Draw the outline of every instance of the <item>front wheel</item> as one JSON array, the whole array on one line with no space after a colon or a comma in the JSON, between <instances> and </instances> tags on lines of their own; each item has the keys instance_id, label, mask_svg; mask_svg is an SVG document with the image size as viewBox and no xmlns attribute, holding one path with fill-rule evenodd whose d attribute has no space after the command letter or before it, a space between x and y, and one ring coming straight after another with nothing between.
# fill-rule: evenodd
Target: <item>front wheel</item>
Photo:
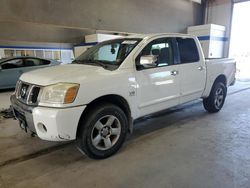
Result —
<instances>
[{"instance_id":1,"label":"front wheel","mask_svg":"<svg viewBox=\"0 0 250 188\"><path fill-rule=\"evenodd\" d=\"M216 82L213 87L208 98L203 99L203 105L206 110L211 113L215 113L220 111L224 104L227 93L227 90L225 85L221 82Z\"/></svg>"},{"instance_id":2,"label":"front wheel","mask_svg":"<svg viewBox=\"0 0 250 188\"><path fill-rule=\"evenodd\" d=\"M85 116L86 118L80 124L81 128L80 128L77 140L78 148L83 151L91 158L97 159L101 159L106 158L116 153L120 149L122 145L125 140L128 128L128 121L126 116L124 112L118 107L114 105L110 104L103 104L89 111L89 113Z\"/></svg>"}]
</instances>

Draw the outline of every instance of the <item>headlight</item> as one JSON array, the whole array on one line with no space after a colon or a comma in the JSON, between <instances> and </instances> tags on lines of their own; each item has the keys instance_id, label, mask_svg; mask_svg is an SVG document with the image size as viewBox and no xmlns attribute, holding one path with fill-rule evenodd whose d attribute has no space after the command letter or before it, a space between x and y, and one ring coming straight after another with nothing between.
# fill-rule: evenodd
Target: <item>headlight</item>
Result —
<instances>
[{"instance_id":1,"label":"headlight","mask_svg":"<svg viewBox=\"0 0 250 188\"><path fill-rule=\"evenodd\" d=\"M42 93L40 98L40 102L43 103L61 104L65 104L72 103L75 99L80 85L79 84L67 83L60 83L56 84L47 86L42 89Z\"/></svg>"}]
</instances>

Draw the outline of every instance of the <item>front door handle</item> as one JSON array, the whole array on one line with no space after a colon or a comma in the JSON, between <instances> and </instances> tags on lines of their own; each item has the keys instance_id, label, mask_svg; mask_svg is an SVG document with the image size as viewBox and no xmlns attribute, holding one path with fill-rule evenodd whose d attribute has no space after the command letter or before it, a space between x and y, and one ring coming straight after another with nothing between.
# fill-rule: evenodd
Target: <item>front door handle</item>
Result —
<instances>
[{"instance_id":1,"label":"front door handle","mask_svg":"<svg viewBox=\"0 0 250 188\"><path fill-rule=\"evenodd\" d=\"M201 71L205 69L204 68L203 66L199 66L198 69L199 70Z\"/></svg>"},{"instance_id":2,"label":"front door handle","mask_svg":"<svg viewBox=\"0 0 250 188\"><path fill-rule=\"evenodd\" d=\"M175 76L179 74L180 73L176 70L172 70L174 71L171 71L171 75Z\"/></svg>"}]
</instances>

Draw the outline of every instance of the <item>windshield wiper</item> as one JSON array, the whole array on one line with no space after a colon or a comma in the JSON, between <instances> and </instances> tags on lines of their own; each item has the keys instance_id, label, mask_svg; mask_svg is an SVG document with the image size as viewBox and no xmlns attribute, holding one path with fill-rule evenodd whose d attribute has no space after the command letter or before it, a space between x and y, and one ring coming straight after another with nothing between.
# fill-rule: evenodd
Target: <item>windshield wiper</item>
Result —
<instances>
[{"instance_id":1,"label":"windshield wiper","mask_svg":"<svg viewBox=\"0 0 250 188\"><path fill-rule=\"evenodd\" d=\"M88 60L90 61L101 66L106 69L108 68L108 66L100 61L96 60Z\"/></svg>"},{"instance_id":2,"label":"windshield wiper","mask_svg":"<svg viewBox=\"0 0 250 188\"><path fill-rule=\"evenodd\" d=\"M108 66L101 62L97 60L86 59L84 60L74 60L73 63L79 63L77 62L84 64L95 64L100 66L106 69L108 68Z\"/></svg>"}]
</instances>

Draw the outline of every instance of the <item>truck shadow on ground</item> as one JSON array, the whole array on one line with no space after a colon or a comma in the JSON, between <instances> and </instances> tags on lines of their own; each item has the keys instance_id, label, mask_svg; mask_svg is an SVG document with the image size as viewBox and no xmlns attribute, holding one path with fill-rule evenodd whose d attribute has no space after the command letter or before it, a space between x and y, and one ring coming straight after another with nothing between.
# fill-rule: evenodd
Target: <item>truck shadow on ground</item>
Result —
<instances>
[{"instance_id":1,"label":"truck shadow on ground","mask_svg":"<svg viewBox=\"0 0 250 188\"><path fill-rule=\"evenodd\" d=\"M135 121L133 133L128 135L124 145L119 152L121 155L126 152L126 148L131 144L135 142L142 137L167 128L180 128L198 119L209 115L203 108L201 101L194 101L196 102L189 103L176 107L172 108L150 115L146 116ZM67 158L67 163L73 163L77 161L85 160L90 161L96 161L89 159L84 153L83 155L79 152L77 150L75 146L75 142L68 142L66 143L60 144L52 147L37 151L37 152L23 156L20 156L16 158L0 163L0 169L6 166L15 164L33 159L39 158L57 152L62 153L58 157L56 156L53 161L47 160L43 160L40 162L49 163L53 163L53 165L65 165L65 158ZM61 157L62 154L65 157ZM35 139L40 139L38 138L32 138Z\"/></svg>"},{"instance_id":2,"label":"truck shadow on ground","mask_svg":"<svg viewBox=\"0 0 250 188\"><path fill-rule=\"evenodd\" d=\"M208 115L208 114L203 108L201 100L189 103L172 108L156 113L146 116L135 121L133 133L129 136L129 140L132 140L144 135L151 133L158 130L173 126L179 128L190 121L192 121L202 117Z\"/></svg>"}]
</instances>

